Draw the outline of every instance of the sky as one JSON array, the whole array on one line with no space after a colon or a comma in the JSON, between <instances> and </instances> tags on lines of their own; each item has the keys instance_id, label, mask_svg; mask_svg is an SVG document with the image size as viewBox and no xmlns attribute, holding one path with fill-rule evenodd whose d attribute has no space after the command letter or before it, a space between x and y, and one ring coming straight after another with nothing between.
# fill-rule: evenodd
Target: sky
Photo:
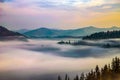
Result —
<instances>
[{"instance_id":1,"label":"sky","mask_svg":"<svg viewBox=\"0 0 120 80\"><path fill-rule=\"evenodd\" d=\"M85 27L89 26L102 27L109 27L116 26L120 27L120 0L0 0L0 25L1 25L13 30L26 28L27 29L33 29L43 27L59 29L69 29Z\"/></svg>"}]
</instances>

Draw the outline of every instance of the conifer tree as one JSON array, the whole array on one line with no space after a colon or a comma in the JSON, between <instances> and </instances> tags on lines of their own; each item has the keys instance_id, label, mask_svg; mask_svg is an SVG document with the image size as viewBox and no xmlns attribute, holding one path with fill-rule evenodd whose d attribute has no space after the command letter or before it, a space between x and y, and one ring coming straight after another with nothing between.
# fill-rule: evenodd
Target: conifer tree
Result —
<instances>
[{"instance_id":1,"label":"conifer tree","mask_svg":"<svg viewBox=\"0 0 120 80\"><path fill-rule=\"evenodd\" d=\"M96 80L100 80L100 75L101 77L100 73L100 70L98 66L98 64L95 69L96 76Z\"/></svg>"},{"instance_id":2,"label":"conifer tree","mask_svg":"<svg viewBox=\"0 0 120 80\"><path fill-rule=\"evenodd\" d=\"M58 77L58 80L62 80L60 74Z\"/></svg>"},{"instance_id":3,"label":"conifer tree","mask_svg":"<svg viewBox=\"0 0 120 80\"><path fill-rule=\"evenodd\" d=\"M84 73L81 73L81 75L80 80L85 80L85 78Z\"/></svg>"}]
</instances>

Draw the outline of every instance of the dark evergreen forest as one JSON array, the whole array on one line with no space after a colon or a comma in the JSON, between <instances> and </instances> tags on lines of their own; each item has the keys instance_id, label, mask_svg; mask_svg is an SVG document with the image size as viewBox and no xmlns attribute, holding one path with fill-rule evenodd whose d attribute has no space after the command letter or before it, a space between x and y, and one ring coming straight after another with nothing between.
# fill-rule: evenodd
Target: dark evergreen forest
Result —
<instances>
[{"instance_id":1,"label":"dark evergreen forest","mask_svg":"<svg viewBox=\"0 0 120 80\"><path fill-rule=\"evenodd\" d=\"M88 36L83 37L83 41L85 39L86 41L86 39L90 40L103 39L118 38L120 38L120 30L118 31L113 31L101 32L95 33Z\"/></svg>"},{"instance_id":2,"label":"dark evergreen forest","mask_svg":"<svg viewBox=\"0 0 120 80\"><path fill-rule=\"evenodd\" d=\"M92 70L86 74L82 73L79 77L79 75L75 75L77 76L72 80L120 80L120 58L117 57L113 58L111 64L105 64L103 68L99 68L98 64L94 70ZM59 80L71 80L69 76L68 76L66 73L65 78L61 77L59 74L58 79Z\"/></svg>"}]
</instances>

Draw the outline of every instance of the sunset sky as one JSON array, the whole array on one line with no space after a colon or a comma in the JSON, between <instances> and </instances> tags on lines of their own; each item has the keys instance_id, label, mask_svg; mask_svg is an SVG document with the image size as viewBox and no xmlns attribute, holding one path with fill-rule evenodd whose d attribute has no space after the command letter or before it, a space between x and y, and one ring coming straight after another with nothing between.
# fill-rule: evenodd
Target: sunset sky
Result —
<instances>
[{"instance_id":1,"label":"sunset sky","mask_svg":"<svg viewBox=\"0 0 120 80\"><path fill-rule=\"evenodd\" d=\"M29 29L33 29L43 27L61 29L65 29L78 28L90 26L103 27L109 27L116 26L120 27L120 0L0 0L0 25L6 26L7 28L12 29L12 30L25 28Z\"/></svg>"}]
</instances>

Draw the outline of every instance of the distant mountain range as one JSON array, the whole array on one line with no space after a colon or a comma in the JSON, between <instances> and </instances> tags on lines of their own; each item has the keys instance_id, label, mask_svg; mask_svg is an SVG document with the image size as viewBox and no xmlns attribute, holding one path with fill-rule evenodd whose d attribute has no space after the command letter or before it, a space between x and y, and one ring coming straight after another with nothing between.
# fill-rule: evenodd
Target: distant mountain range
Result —
<instances>
[{"instance_id":1,"label":"distant mountain range","mask_svg":"<svg viewBox=\"0 0 120 80\"><path fill-rule=\"evenodd\" d=\"M21 30L16 30L13 32L17 32L22 34L31 30L26 29L19 29Z\"/></svg>"},{"instance_id":2,"label":"distant mountain range","mask_svg":"<svg viewBox=\"0 0 120 80\"><path fill-rule=\"evenodd\" d=\"M8 30L8 29L2 26L0 26L0 40L9 39L25 39L26 37L33 38L78 38L93 34L93 33L107 31L120 30L120 28L118 27L114 27L116 26L109 28L98 28L91 26L83 28L76 29L62 30L54 29L44 28L40 28L33 30L24 29L18 30L16 32Z\"/></svg>"},{"instance_id":3,"label":"distant mountain range","mask_svg":"<svg viewBox=\"0 0 120 80\"><path fill-rule=\"evenodd\" d=\"M31 30L22 34L26 35L27 37L34 38L68 38L69 37L70 38L75 37L73 38L77 37L81 37L89 35L97 32L107 31L110 30L108 31L119 30L120 28L118 27L114 27L116 26L109 28L98 28L91 26L88 27L76 29L64 30L53 29L45 28L40 28L33 30Z\"/></svg>"},{"instance_id":4,"label":"distant mountain range","mask_svg":"<svg viewBox=\"0 0 120 80\"><path fill-rule=\"evenodd\" d=\"M2 26L0 26L0 40L20 40L21 39L22 40L26 38L24 35L17 32L15 32L11 31L6 28Z\"/></svg>"}]
</instances>

